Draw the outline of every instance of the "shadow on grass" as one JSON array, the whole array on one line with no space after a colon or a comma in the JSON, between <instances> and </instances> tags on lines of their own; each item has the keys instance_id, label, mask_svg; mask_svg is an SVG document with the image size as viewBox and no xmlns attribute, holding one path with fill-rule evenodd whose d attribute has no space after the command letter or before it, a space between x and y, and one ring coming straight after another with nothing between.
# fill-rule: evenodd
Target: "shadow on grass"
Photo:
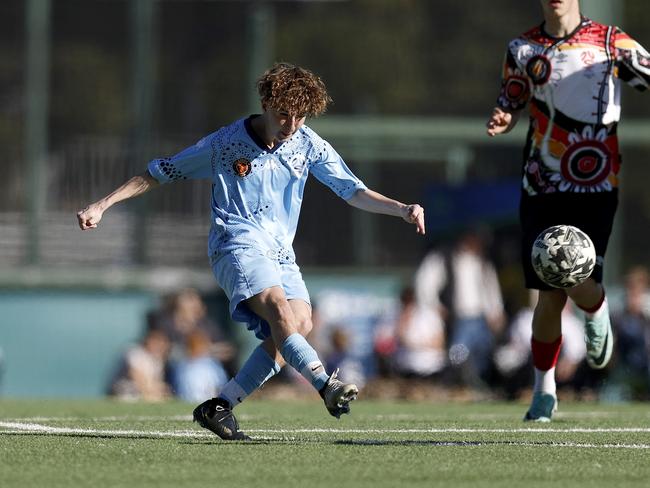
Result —
<instances>
[{"instance_id":1,"label":"shadow on grass","mask_svg":"<svg viewBox=\"0 0 650 488\"><path fill-rule=\"evenodd\" d=\"M319 439L298 437L266 438L257 438L247 441L224 441L218 438L192 439L141 434L135 435L96 433L83 433L31 432L0 432L0 437L7 436L55 437L83 439L126 440L144 440L173 441L180 445L191 446L237 446L246 445L250 446L279 445L294 446L298 444L320 444L346 446L416 446L449 447L496 446L508 446L555 447L562 443L550 441L531 441L523 440L519 441L495 440L445 440L423 439L418 440L412 439L393 440L379 439Z\"/></svg>"},{"instance_id":2,"label":"shadow on grass","mask_svg":"<svg viewBox=\"0 0 650 488\"><path fill-rule=\"evenodd\" d=\"M241 444L252 445L285 445L308 444L322 444L344 446L420 446L443 447L500 446L522 446L555 447L559 443L550 441L497 441L485 440L475 441L469 440L465 441L451 440L416 440L412 439L400 440L370 439L345 439L341 440L325 439L295 438L269 438L259 439L260 438L247 441L224 441L186 440L178 443L188 445Z\"/></svg>"},{"instance_id":3,"label":"shadow on grass","mask_svg":"<svg viewBox=\"0 0 650 488\"><path fill-rule=\"evenodd\" d=\"M330 441L329 443L336 445L365 446L422 446L445 447L500 446L515 446L519 447L523 446L532 447L561 447L562 443L550 441L530 441L526 440L514 441L483 440L477 441L437 440L390 440L368 439L356 439L352 440L344 440Z\"/></svg>"},{"instance_id":4,"label":"shadow on grass","mask_svg":"<svg viewBox=\"0 0 650 488\"><path fill-rule=\"evenodd\" d=\"M509 444L508 442L490 441L455 441L433 440L389 440L367 439L356 439L354 440L342 440L334 441L333 444L338 445L365 446L409 446L413 445L430 446L475 446Z\"/></svg>"},{"instance_id":5,"label":"shadow on grass","mask_svg":"<svg viewBox=\"0 0 650 488\"><path fill-rule=\"evenodd\" d=\"M247 441L226 441L219 439L216 435L214 438L194 439L184 439L176 437L170 437L141 434L135 435L92 433L28 432L4 432L0 431L0 439L4 436L25 437L55 437L85 439L126 440L147 440L174 441L181 445L194 446L217 445L276 445L280 444L293 445L297 443L324 443L331 444L336 443L329 440L318 439L294 438L260 438Z\"/></svg>"}]
</instances>

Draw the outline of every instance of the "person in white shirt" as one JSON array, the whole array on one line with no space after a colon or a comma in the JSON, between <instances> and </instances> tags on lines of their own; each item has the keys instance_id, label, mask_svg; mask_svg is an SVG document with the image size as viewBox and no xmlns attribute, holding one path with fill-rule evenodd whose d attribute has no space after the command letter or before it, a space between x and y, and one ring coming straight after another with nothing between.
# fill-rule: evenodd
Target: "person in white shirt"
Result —
<instances>
[{"instance_id":1,"label":"person in white shirt","mask_svg":"<svg viewBox=\"0 0 650 488\"><path fill-rule=\"evenodd\" d=\"M433 251L426 256L416 272L415 285L417 301L432 310L441 310L447 321L447 329L450 365L462 371L460 380L472 386L483 386L490 371L495 338L500 332L505 321L505 316L500 286L495 267L486 257L484 251L485 244L483 234L477 229L470 229L463 232L451 252Z\"/></svg>"}]
</instances>

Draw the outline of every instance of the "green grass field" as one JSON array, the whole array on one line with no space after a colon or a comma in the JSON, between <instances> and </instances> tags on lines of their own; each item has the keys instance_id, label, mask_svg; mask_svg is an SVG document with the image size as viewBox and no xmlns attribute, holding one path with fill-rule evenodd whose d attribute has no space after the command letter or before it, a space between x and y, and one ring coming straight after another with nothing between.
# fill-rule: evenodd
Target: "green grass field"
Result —
<instances>
[{"instance_id":1,"label":"green grass field","mask_svg":"<svg viewBox=\"0 0 650 488\"><path fill-rule=\"evenodd\" d=\"M236 409L243 429L256 439L248 443L226 443L190 422L191 405L181 403L133 404L104 401L0 400L0 486L4 488L36 486L57 487L93 486L210 487L399 487L414 486L485 487L502 486L607 487L650 486L650 405L607 405L562 403L556 420L550 424L524 424L520 419L527 406L513 403L437 404L355 401L352 415L339 421L327 415L321 404L309 401L286 402L251 400Z\"/></svg>"}]
</instances>

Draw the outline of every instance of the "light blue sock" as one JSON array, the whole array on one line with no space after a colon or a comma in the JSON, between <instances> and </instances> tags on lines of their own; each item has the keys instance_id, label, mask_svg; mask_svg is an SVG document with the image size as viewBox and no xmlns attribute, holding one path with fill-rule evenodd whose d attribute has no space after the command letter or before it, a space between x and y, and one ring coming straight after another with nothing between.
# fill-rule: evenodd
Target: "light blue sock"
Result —
<instances>
[{"instance_id":1,"label":"light blue sock","mask_svg":"<svg viewBox=\"0 0 650 488\"><path fill-rule=\"evenodd\" d=\"M228 401L233 407L241 402L254 391L260 387L269 379L280 371L280 366L260 345L256 348L235 377L228 382L220 392L219 397Z\"/></svg>"},{"instance_id":2,"label":"light blue sock","mask_svg":"<svg viewBox=\"0 0 650 488\"><path fill-rule=\"evenodd\" d=\"M280 351L285 361L300 373L304 377L319 391L324 387L329 378L316 352L303 336L296 332L288 337L282 345Z\"/></svg>"}]
</instances>

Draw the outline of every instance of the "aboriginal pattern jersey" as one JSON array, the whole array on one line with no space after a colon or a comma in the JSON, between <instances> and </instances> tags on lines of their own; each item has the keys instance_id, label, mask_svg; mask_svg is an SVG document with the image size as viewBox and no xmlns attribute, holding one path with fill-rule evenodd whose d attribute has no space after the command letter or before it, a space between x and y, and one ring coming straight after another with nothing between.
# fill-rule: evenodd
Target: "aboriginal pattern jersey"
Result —
<instances>
[{"instance_id":1,"label":"aboriginal pattern jersey","mask_svg":"<svg viewBox=\"0 0 650 488\"><path fill-rule=\"evenodd\" d=\"M357 191L366 187L349 169L331 145L306 126L302 126L290 139L270 150L257 136L249 123L252 117L235 122L205 137L195 144L170 158L156 159L149 163L148 170L155 179L162 183L180 179L207 178L212 180L212 223L209 240L209 253L212 258L241 247L253 247L279 262L295 262L292 245L298 222L307 176L311 173L340 197L347 200Z\"/></svg>"},{"instance_id":2,"label":"aboriginal pattern jersey","mask_svg":"<svg viewBox=\"0 0 650 488\"><path fill-rule=\"evenodd\" d=\"M646 90L650 83L650 56L646 50L617 27L603 25L582 17L581 24L574 32L563 38L554 38L545 33L543 25L532 29L509 43L504 64L502 84L498 105L506 111L514 111L529 107L530 121L523 173L523 190L531 195L559 192L608 192L618 186L617 176L620 166L617 134L617 124L620 118L620 82L625 82L640 90Z\"/></svg>"}]
</instances>

